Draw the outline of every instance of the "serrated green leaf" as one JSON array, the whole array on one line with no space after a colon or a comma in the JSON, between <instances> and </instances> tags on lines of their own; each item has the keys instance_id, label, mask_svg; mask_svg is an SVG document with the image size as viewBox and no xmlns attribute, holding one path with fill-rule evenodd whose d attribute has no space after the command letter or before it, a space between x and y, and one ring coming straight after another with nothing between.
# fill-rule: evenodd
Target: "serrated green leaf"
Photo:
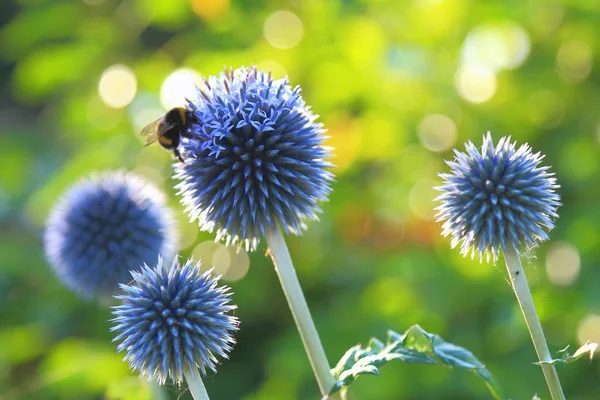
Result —
<instances>
[{"instance_id":1,"label":"serrated green leaf","mask_svg":"<svg viewBox=\"0 0 600 400\"><path fill-rule=\"evenodd\" d=\"M538 365L545 364L568 364L573 363L584 356L589 355L589 359L591 360L598 345L597 343L590 342L588 341L578 349L572 355L567 352L568 346L564 349L559 351L559 353L565 353L559 358L553 359L549 361L541 361L534 363Z\"/></svg>"},{"instance_id":2,"label":"serrated green leaf","mask_svg":"<svg viewBox=\"0 0 600 400\"><path fill-rule=\"evenodd\" d=\"M391 330L387 332L387 338L385 343L376 338L371 338L366 346L356 345L349 349L342 357L332 372L337 381L330 393L334 393L343 388L349 386L361 375L379 375L378 368L393 360L399 360L406 363L434 364L468 369L481 377L492 394L497 399L503 399L503 393L491 374L479 360L469 351L464 348L445 341L438 335L429 333L424 330L418 325L414 325L401 334Z\"/></svg>"},{"instance_id":3,"label":"serrated green leaf","mask_svg":"<svg viewBox=\"0 0 600 400\"><path fill-rule=\"evenodd\" d=\"M370 351L380 351L384 349L385 348L385 344L376 338L371 338L368 344L368 347Z\"/></svg>"}]
</instances>

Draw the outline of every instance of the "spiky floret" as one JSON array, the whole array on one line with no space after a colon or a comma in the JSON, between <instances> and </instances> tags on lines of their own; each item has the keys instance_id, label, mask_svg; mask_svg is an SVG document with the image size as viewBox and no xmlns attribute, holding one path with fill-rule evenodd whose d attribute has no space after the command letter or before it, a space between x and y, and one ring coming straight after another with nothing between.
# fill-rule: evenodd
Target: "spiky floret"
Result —
<instances>
[{"instance_id":1,"label":"spiky floret","mask_svg":"<svg viewBox=\"0 0 600 400\"><path fill-rule=\"evenodd\" d=\"M231 303L231 292L227 286L218 286L218 277L211 276L212 269L202 273L199 264L190 259L182 265L176 259L169 265L159 259L155 268L145 266L139 271L132 271L133 283L120 286L125 293L116 297L121 304L113 307L114 325L110 330L118 333L113 341L120 341L117 350L127 352L124 360L128 361L132 369L139 371L141 375L163 384L169 376L174 382L182 382L185 369L199 368L203 374L208 370L215 371L219 356L226 358L235 341L232 333L238 329L238 318L228 314L237 307Z\"/></svg>"},{"instance_id":2,"label":"spiky floret","mask_svg":"<svg viewBox=\"0 0 600 400\"><path fill-rule=\"evenodd\" d=\"M175 251L176 231L171 210L165 206L165 196L150 183L135 175L121 171L93 175L72 186L52 210L47 221L44 240L46 253L52 267L61 280L72 289L88 298L95 295L110 296L118 291L118 284L130 280L130 270L140 268L145 263L154 261L160 255L172 257Z\"/></svg>"},{"instance_id":3,"label":"spiky floret","mask_svg":"<svg viewBox=\"0 0 600 400\"><path fill-rule=\"evenodd\" d=\"M323 127L301 97L299 87L292 88L286 79L274 81L270 74L251 68L242 68L233 71L228 69L217 77L210 77L196 98L188 103L190 118L188 135L192 137L182 141L181 153L186 162L177 166L175 177L181 181L177 187L187 211L193 220L198 220L200 228L207 231L217 230L217 238L230 243L244 244L247 249L255 249L260 237L272 230L281 228L287 233L300 234L306 227L304 221L317 219L318 203L327 199L332 175L327 169L332 166L327 160L330 156L330 149L322 144L325 139Z\"/></svg>"},{"instance_id":4,"label":"spiky floret","mask_svg":"<svg viewBox=\"0 0 600 400\"><path fill-rule=\"evenodd\" d=\"M452 172L448 174L444 173L440 175L444 182L442 186L435 188L442 193L435 199L441 203L437 208L437 222L443 221L443 236L452 236L451 244L453 248L460 245L462 255L478 253L481 259L485 253L496 259L500 249L517 250L523 246L531 248L548 239L547 232L554 228L554 220L558 217L557 210L560 205L560 198L556 191L559 187L553 173L548 172L550 167L539 165L544 157L539 152L534 154L527 144L521 145L517 150L516 143L510 143L510 137L503 137L495 148L489 131L483 139L481 154L470 140L466 145L466 154L455 150L455 161L446 161Z\"/></svg>"}]
</instances>

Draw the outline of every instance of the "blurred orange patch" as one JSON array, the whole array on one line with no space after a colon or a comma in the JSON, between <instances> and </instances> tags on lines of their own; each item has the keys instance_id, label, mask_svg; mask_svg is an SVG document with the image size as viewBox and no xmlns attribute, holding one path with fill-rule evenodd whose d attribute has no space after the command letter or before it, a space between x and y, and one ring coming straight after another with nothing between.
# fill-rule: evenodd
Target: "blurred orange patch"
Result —
<instances>
[{"instance_id":1,"label":"blurred orange patch","mask_svg":"<svg viewBox=\"0 0 600 400\"><path fill-rule=\"evenodd\" d=\"M356 205L350 205L341 211L337 221L338 230L346 242L352 244L356 244L361 242L368 236L371 231L371 217L367 209L365 209Z\"/></svg>"},{"instance_id":2,"label":"blurred orange patch","mask_svg":"<svg viewBox=\"0 0 600 400\"><path fill-rule=\"evenodd\" d=\"M207 20L211 20L221 16L225 14L229 11L230 7L230 0L190 0L191 6L194 13L201 18Z\"/></svg>"}]
</instances>

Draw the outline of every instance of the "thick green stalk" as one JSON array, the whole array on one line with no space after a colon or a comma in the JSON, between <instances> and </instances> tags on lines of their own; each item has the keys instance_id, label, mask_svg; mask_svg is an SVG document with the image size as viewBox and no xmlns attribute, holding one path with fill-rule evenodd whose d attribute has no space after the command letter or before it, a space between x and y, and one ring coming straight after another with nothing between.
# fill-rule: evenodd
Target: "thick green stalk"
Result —
<instances>
[{"instance_id":1,"label":"thick green stalk","mask_svg":"<svg viewBox=\"0 0 600 400\"><path fill-rule=\"evenodd\" d=\"M277 230L266 235L266 240L269 247L272 260L286 298L299 332L322 395L326 398L335 382L330 370L330 367L316 329L292 262L288 249L281 231ZM339 399L339 395L335 394L329 397Z\"/></svg>"},{"instance_id":2,"label":"thick green stalk","mask_svg":"<svg viewBox=\"0 0 600 400\"><path fill-rule=\"evenodd\" d=\"M184 370L184 375L191 393L194 400L209 400L208 394L203 384L201 377L197 368L193 366L191 368Z\"/></svg>"},{"instance_id":3,"label":"thick green stalk","mask_svg":"<svg viewBox=\"0 0 600 400\"><path fill-rule=\"evenodd\" d=\"M539 361L546 362L551 361L552 359L532 297L522 265L518 253L514 250L508 250L504 249L504 255L507 269L509 274L512 287L516 296L527 326L531 336ZM555 367L551 364L540 364L548 387L553 400L566 400L562 388Z\"/></svg>"}]
</instances>

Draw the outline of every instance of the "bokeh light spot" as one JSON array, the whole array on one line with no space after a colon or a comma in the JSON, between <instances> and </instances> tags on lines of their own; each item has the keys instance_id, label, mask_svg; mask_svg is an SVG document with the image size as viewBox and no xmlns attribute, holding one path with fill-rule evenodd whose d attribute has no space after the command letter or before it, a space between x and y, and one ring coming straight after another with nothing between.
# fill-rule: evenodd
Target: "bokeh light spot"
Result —
<instances>
[{"instance_id":1,"label":"bokeh light spot","mask_svg":"<svg viewBox=\"0 0 600 400\"><path fill-rule=\"evenodd\" d=\"M250 264L250 260L247 252L242 248L227 247L229 252L230 260L230 264L228 269L223 275L223 280L231 282L240 280L246 275L249 270Z\"/></svg>"},{"instance_id":2,"label":"bokeh light spot","mask_svg":"<svg viewBox=\"0 0 600 400\"><path fill-rule=\"evenodd\" d=\"M195 70L188 68L182 68L173 72L166 78L161 87L161 92L160 96L162 105L167 109L179 106L183 106L186 102L185 98L194 99L197 97L197 89L203 77Z\"/></svg>"},{"instance_id":3,"label":"bokeh light spot","mask_svg":"<svg viewBox=\"0 0 600 400\"><path fill-rule=\"evenodd\" d=\"M578 326L577 331L577 339L579 344L582 345L588 341L598 343L600 343L600 315L594 314L588 314L581 320Z\"/></svg>"},{"instance_id":4,"label":"bokeh light spot","mask_svg":"<svg viewBox=\"0 0 600 400\"><path fill-rule=\"evenodd\" d=\"M269 44L276 48L283 49L288 49L294 47L301 41L303 34L303 24L297 15L289 11L280 10L273 13L266 18L263 29L264 36Z\"/></svg>"},{"instance_id":5,"label":"bokeh light spot","mask_svg":"<svg viewBox=\"0 0 600 400\"><path fill-rule=\"evenodd\" d=\"M160 190L164 190L164 178L162 175L160 170L149 165L142 164L135 167L132 171L135 174L142 177L153 184Z\"/></svg>"},{"instance_id":6,"label":"bokeh light spot","mask_svg":"<svg viewBox=\"0 0 600 400\"><path fill-rule=\"evenodd\" d=\"M281 79L285 78L288 74L284 66L278 62L273 60L264 60L264 61L257 63L257 67L261 70L270 71L274 79Z\"/></svg>"},{"instance_id":7,"label":"bokeh light spot","mask_svg":"<svg viewBox=\"0 0 600 400\"><path fill-rule=\"evenodd\" d=\"M482 65L464 65L458 69L455 78L455 85L460 96L466 100L473 103L483 103L489 100L496 93L497 85L496 76L492 70Z\"/></svg>"},{"instance_id":8,"label":"bokeh light spot","mask_svg":"<svg viewBox=\"0 0 600 400\"><path fill-rule=\"evenodd\" d=\"M540 36L550 36L560 27L564 19L565 11L565 5L558 2L539 2L532 7L531 25L533 30Z\"/></svg>"},{"instance_id":9,"label":"bokeh light spot","mask_svg":"<svg viewBox=\"0 0 600 400\"><path fill-rule=\"evenodd\" d=\"M412 212L421 219L426 220L433 220L435 215L434 207L436 205L433 200L440 194L434 188L438 182L427 180L422 180L413 185L409 193L409 205Z\"/></svg>"},{"instance_id":10,"label":"bokeh light spot","mask_svg":"<svg viewBox=\"0 0 600 400\"><path fill-rule=\"evenodd\" d=\"M140 139L140 142L144 140L138 135L145 126L164 115L165 113L160 101L156 95L146 92L139 92L127 109L129 117L135 128L133 134Z\"/></svg>"},{"instance_id":11,"label":"bokeh light spot","mask_svg":"<svg viewBox=\"0 0 600 400\"><path fill-rule=\"evenodd\" d=\"M177 223L177 228L179 235L177 245L177 250L180 251L189 247L194 244L198 236L198 227L196 223L189 222L187 216L183 211L176 208L175 216Z\"/></svg>"},{"instance_id":12,"label":"bokeh light spot","mask_svg":"<svg viewBox=\"0 0 600 400\"><path fill-rule=\"evenodd\" d=\"M568 286L574 283L578 278L580 270L580 256L576 247L569 243L565 242L558 242L553 244L547 253L545 262L548 279L554 284L560 286Z\"/></svg>"},{"instance_id":13,"label":"bokeh light spot","mask_svg":"<svg viewBox=\"0 0 600 400\"><path fill-rule=\"evenodd\" d=\"M204 271L214 267L213 275L221 275L226 272L229 266L230 259L228 254L225 256L222 249L228 250L223 244L212 241L208 241L204 241L200 243L192 250L191 255L192 258L197 261L201 261L202 269ZM216 260L217 265L214 264Z\"/></svg>"},{"instance_id":14,"label":"bokeh light spot","mask_svg":"<svg viewBox=\"0 0 600 400\"><path fill-rule=\"evenodd\" d=\"M457 127L453 120L442 114L431 114L426 116L425 116L418 126L418 133L419 139L422 145L429 150L436 152L446 151L455 145L457 138Z\"/></svg>"},{"instance_id":15,"label":"bokeh light spot","mask_svg":"<svg viewBox=\"0 0 600 400\"><path fill-rule=\"evenodd\" d=\"M219 243L213 253L212 258L211 267L214 267L213 275L221 275L225 274L228 270L231 264L231 257L228 248L224 245Z\"/></svg>"},{"instance_id":16,"label":"bokeh light spot","mask_svg":"<svg viewBox=\"0 0 600 400\"><path fill-rule=\"evenodd\" d=\"M591 48L587 43L580 41L570 41L561 45L557 53L556 59L558 68L561 74L569 80L578 81L584 80L589 74L591 72L593 59L593 52Z\"/></svg>"},{"instance_id":17,"label":"bokeh light spot","mask_svg":"<svg viewBox=\"0 0 600 400\"><path fill-rule=\"evenodd\" d=\"M122 108L128 105L133 99L136 93L137 87L137 81L134 72L127 65L117 64L109 67L103 72L99 82L98 90L101 100L108 106L114 108Z\"/></svg>"},{"instance_id":18,"label":"bokeh light spot","mask_svg":"<svg viewBox=\"0 0 600 400\"><path fill-rule=\"evenodd\" d=\"M510 22L502 24L477 27L470 32L465 40L462 51L462 60L464 65L482 65L494 71L505 69L514 69L521 65L527 58L530 52L530 42L528 34L520 25Z\"/></svg>"}]
</instances>

